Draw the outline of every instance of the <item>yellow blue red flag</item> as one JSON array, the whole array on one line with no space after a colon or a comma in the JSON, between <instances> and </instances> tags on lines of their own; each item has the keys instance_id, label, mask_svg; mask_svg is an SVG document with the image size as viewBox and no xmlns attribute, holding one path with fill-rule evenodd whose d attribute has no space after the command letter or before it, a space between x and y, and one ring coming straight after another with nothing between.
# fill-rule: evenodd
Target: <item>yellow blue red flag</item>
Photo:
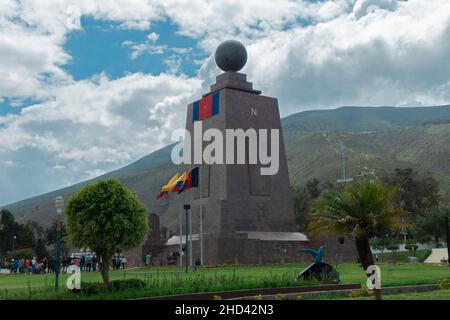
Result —
<instances>
[{"instance_id":1,"label":"yellow blue red flag","mask_svg":"<svg viewBox=\"0 0 450 320\"><path fill-rule=\"evenodd\" d=\"M177 172L170 180L167 184L162 187L160 192L156 197L156 199L159 199L163 197L168 198L168 193L174 185L178 179L179 178L179 174Z\"/></svg>"}]
</instances>

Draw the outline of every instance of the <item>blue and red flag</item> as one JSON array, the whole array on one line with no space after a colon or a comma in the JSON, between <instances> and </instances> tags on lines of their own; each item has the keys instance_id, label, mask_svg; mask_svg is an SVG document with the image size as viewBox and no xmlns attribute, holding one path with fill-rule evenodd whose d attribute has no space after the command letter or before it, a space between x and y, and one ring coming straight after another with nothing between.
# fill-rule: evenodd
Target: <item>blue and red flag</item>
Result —
<instances>
[{"instance_id":1,"label":"blue and red flag","mask_svg":"<svg viewBox=\"0 0 450 320\"><path fill-rule=\"evenodd\" d=\"M178 191L179 194L190 189L191 188L198 187L199 183L199 167L195 167L189 172L182 186Z\"/></svg>"},{"instance_id":2,"label":"blue and red flag","mask_svg":"<svg viewBox=\"0 0 450 320\"><path fill-rule=\"evenodd\" d=\"M219 92L207 96L193 103L193 121L200 121L206 119L219 113Z\"/></svg>"}]
</instances>

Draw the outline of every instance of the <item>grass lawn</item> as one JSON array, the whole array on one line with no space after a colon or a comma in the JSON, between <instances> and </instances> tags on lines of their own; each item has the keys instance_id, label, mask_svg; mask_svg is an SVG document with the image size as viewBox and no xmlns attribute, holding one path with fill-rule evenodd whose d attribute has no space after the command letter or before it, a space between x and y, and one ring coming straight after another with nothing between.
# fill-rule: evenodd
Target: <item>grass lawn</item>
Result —
<instances>
[{"instance_id":1,"label":"grass lawn","mask_svg":"<svg viewBox=\"0 0 450 320\"><path fill-rule=\"evenodd\" d=\"M378 254L380 263L386 262L387 263L390 261L395 259L395 261L399 263L401 262L405 263L409 263L409 257L414 256L411 251L404 251L400 252L396 252L395 254L391 252L387 253L380 253ZM422 262L431 254L431 250L417 250L415 254L415 256L420 260L418 261Z\"/></svg>"},{"instance_id":2,"label":"grass lawn","mask_svg":"<svg viewBox=\"0 0 450 320\"><path fill-rule=\"evenodd\" d=\"M95 298L129 298L147 296L197 292L231 290L250 288L277 287L299 285L295 281L295 276L297 272L303 269L305 265L291 265L255 266L233 266L227 267L205 268L201 271L185 273L170 267L156 267L122 271L111 271L110 280L137 278L146 281L146 288L129 292L120 292L116 294L109 294L104 297L91 297ZM443 266L424 264L397 263L399 264L380 264L382 287L415 284L435 284L438 280L450 277L450 271L448 266ZM56 298L73 298L73 296L67 297L67 291L63 297L55 296L53 289L54 275L22 275L0 275L0 299L11 298L31 298L35 299ZM343 283L365 283L365 275L361 267L356 264L339 264L338 269ZM101 282L101 275L97 273L82 273L82 282ZM61 275L60 280L60 285L64 293L67 275Z\"/></svg>"}]
</instances>

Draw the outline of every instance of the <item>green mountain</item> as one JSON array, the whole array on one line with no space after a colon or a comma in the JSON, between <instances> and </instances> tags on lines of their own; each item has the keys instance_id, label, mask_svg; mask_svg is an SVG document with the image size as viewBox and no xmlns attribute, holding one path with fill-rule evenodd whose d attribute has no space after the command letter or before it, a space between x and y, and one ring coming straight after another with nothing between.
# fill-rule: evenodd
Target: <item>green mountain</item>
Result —
<instances>
[{"instance_id":1,"label":"green mountain","mask_svg":"<svg viewBox=\"0 0 450 320\"><path fill-rule=\"evenodd\" d=\"M291 183L299 185L312 178L334 182L342 176L342 154L345 154L348 176L357 180L369 176L381 177L397 167L411 167L423 172L429 172L440 182L444 197L450 200L450 106L403 108L383 107L346 107L330 110L307 111L295 114L282 119ZM174 229L179 206L176 199L170 201L170 207L165 200L157 201L153 198L160 188L178 169L170 162L171 146L167 146L146 156L127 166L94 179L62 189L5 206L21 221L34 220L44 225L48 225L55 215L53 200L61 195L66 198L85 185L101 178L116 177L133 190L150 210L160 215L162 224Z\"/></svg>"}]
</instances>

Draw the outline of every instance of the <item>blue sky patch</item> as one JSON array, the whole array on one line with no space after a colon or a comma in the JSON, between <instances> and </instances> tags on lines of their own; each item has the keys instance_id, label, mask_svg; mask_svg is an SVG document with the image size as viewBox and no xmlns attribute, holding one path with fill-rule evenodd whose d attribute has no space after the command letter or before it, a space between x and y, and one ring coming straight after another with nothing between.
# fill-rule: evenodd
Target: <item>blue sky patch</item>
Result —
<instances>
[{"instance_id":1,"label":"blue sky patch","mask_svg":"<svg viewBox=\"0 0 450 320\"><path fill-rule=\"evenodd\" d=\"M9 114L20 114L22 109L29 106L40 103L41 101L35 99L29 98L25 99L21 98L1 97L0 102L0 116L3 116Z\"/></svg>"},{"instance_id":2,"label":"blue sky patch","mask_svg":"<svg viewBox=\"0 0 450 320\"><path fill-rule=\"evenodd\" d=\"M199 68L193 61L207 57L197 46L196 40L176 33L178 29L167 21L154 23L149 30L129 30L121 28L119 23L95 19L88 17L82 17L81 22L82 30L73 31L69 34L64 48L72 57L72 61L62 67L77 80L81 80L103 72L113 79L122 77L128 73L141 72L156 75L170 70L166 61L180 60L180 72L193 77ZM133 47L156 47L163 48L162 52L151 52L151 50L143 50L136 58L132 58ZM147 36L154 32L159 36L155 42Z\"/></svg>"}]
</instances>

